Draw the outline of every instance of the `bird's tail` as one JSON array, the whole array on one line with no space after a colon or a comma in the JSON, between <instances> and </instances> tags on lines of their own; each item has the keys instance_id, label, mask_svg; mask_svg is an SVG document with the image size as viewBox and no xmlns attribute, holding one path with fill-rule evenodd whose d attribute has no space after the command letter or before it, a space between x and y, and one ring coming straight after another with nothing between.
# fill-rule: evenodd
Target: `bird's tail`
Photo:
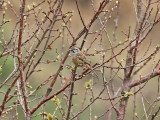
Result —
<instances>
[{"instance_id":1,"label":"bird's tail","mask_svg":"<svg viewBox=\"0 0 160 120\"><path fill-rule=\"evenodd\" d=\"M99 78L97 74L90 64L86 64L87 69L88 68L94 73L98 80L99 80Z\"/></svg>"}]
</instances>

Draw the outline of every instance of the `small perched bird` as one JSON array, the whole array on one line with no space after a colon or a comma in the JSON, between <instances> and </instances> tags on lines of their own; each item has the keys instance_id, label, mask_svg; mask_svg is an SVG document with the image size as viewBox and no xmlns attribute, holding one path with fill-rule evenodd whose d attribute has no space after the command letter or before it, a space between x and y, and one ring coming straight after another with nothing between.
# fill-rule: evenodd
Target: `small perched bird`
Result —
<instances>
[{"instance_id":1,"label":"small perched bird","mask_svg":"<svg viewBox=\"0 0 160 120\"><path fill-rule=\"evenodd\" d=\"M80 67L78 66L82 67L86 67L90 69L90 70L94 72L94 73L97 77L98 79L98 76L92 68L92 67L88 62L85 55L81 52L79 48L74 46L74 47L71 48L70 51L72 58L72 62L76 65L74 66Z\"/></svg>"},{"instance_id":2,"label":"small perched bird","mask_svg":"<svg viewBox=\"0 0 160 120\"><path fill-rule=\"evenodd\" d=\"M86 60L86 56L81 52L79 48L75 47L72 47L70 50L71 55L72 57L72 61L75 65L75 66L79 67L78 66L84 67L82 66L86 66L87 62Z\"/></svg>"}]
</instances>

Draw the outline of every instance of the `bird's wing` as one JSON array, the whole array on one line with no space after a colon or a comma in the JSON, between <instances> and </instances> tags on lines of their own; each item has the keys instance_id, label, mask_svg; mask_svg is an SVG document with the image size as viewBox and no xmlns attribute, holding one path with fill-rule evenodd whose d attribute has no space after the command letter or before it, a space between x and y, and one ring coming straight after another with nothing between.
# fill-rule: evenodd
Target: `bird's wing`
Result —
<instances>
[{"instance_id":1,"label":"bird's wing","mask_svg":"<svg viewBox=\"0 0 160 120\"><path fill-rule=\"evenodd\" d=\"M84 65L84 64L88 66L91 66L89 62L87 61L86 56L82 53L78 53L77 56L79 60L79 63Z\"/></svg>"},{"instance_id":2,"label":"bird's wing","mask_svg":"<svg viewBox=\"0 0 160 120\"><path fill-rule=\"evenodd\" d=\"M85 62L86 60L86 58L84 54L82 53L78 53L77 55L77 59L78 57L81 61Z\"/></svg>"}]
</instances>

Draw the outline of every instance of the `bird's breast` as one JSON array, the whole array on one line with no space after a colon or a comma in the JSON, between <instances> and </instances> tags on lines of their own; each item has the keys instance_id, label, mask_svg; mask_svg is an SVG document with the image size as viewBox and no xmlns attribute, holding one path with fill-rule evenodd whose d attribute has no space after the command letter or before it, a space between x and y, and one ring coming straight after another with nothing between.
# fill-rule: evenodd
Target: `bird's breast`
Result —
<instances>
[{"instance_id":1,"label":"bird's breast","mask_svg":"<svg viewBox=\"0 0 160 120\"><path fill-rule=\"evenodd\" d=\"M78 60L75 55L72 59L72 61L77 67L79 64Z\"/></svg>"}]
</instances>

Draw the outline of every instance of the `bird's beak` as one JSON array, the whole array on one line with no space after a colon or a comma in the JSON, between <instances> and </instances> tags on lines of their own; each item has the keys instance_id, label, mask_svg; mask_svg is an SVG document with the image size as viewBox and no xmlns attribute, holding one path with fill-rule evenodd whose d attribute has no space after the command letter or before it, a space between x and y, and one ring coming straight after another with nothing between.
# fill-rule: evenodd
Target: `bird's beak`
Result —
<instances>
[{"instance_id":1,"label":"bird's beak","mask_svg":"<svg viewBox=\"0 0 160 120\"><path fill-rule=\"evenodd\" d=\"M72 51L71 47L69 50L70 51Z\"/></svg>"}]
</instances>

